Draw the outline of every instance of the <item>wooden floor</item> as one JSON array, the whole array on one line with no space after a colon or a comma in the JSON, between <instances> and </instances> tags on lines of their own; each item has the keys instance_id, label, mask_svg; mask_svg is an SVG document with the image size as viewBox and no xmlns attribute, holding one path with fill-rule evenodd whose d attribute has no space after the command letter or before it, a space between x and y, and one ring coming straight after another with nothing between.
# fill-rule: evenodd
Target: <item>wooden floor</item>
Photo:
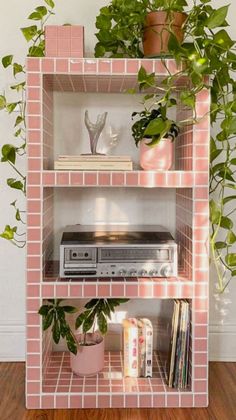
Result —
<instances>
[{"instance_id":1,"label":"wooden floor","mask_svg":"<svg viewBox=\"0 0 236 420\"><path fill-rule=\"evenodd\" d=\"M0 363L0 420L99 420L183 420L202 420L206 419L213 420L236 420L236 363L215 363L210 363L210 404L208 408L201 409L120 409L78 410L26 410L24 406L24 363Z\"/></svg>"}]
</instances>

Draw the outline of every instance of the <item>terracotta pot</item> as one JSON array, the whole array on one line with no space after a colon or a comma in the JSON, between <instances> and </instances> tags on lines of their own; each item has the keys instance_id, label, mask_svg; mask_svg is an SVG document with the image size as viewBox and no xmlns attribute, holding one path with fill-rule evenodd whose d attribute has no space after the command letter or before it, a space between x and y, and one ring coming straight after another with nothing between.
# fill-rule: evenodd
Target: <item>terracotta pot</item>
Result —
<instances>
[{"instance_id":1,"label":"terracotta pot","mask_svg":"<svg viewBox=\"0 0 236 420\"><path fill-rule=\"evenodd\" d=\"M156 12L151 12L147 15L143 38L143 48L145 57L155 57L163 53L168 53L168 44L170 36L170 29L174 33L179 42L182 43L184 35L182 27L188 16L184 13L178 12L172 12L168 13L163 11L158 11Z\"/></svg>"},{"instance_id":2,"label":"terracotta pot","mask_svg":"<svg viewBox=\"0 0 236 420\"><path fill-rule=\"evenodd\" d=\"M171 168L173 161L173 143L169 138L162 139L159 144L151 147L146 144L151 141L148 139L143 139L140 143L140 163L141 167L145 170L168 170Z\"/></svg>"},{"instance_id":3,"label":"terracotta pot","mask_svg":"<svg viewBox=\"0 0 236 420\"><path fill-rule=\"evenodd\" d=\"M78 342L78 348L77 355L70 353L70 362L72 371L77 375L82 376L94 376L104 368L104 340L102 336L98 333L87 333L87 343L92 345L80 345L83 340L84 335L80 334L75 334L76 338Z\"/></svg>"}]
</instances>

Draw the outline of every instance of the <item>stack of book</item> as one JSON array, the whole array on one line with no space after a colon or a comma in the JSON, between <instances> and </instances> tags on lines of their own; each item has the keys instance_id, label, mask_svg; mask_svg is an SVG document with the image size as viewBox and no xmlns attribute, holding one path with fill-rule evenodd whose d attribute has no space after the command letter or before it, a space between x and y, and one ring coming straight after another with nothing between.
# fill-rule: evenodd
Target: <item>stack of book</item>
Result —
<instances>
[{"instance_id":1,"label":"stack of book","mask_svg":"<svg viewBox=\"0 0 236 420\"><path fill-rule=\"evenodd\" d=\"M150 320L145 318L138 319L134 318L130 318L123 320L124 336L123 334L124 362L124 377L131 377L135 378L140 377L152 377L152 368L153 338L153 328Z\"/></svg>"},{"instance_id":2,"label":"stack of book","mask_svg":"<svg viewBox=\"0 0 236 420\"><path fill-rule=\"evenodd\" d=\"M188 374L189 370L189 350L190 328L190 311L189 302L186 300L174 300L174 307L172 319L172 327L170 345L168 360L167 373L167 378L168 386L177 388L182 389L186 388L189 384L189 378Z\"/></svg>"},{"instance_id":3,"label":"stack of book","mask_svg":"<svg viewBox=\"0 0 236 420\"><path fill-rule=\"evenodd\" d=\"M96 155L80 155L76 156L60 155L54 163L54 170L66 170L73 171L85 170L87 171L100 170L107 171L105 170L114 171L128 171L133 170L133 162L129 156L118 156Z\"/></svg>"}]
</instances>

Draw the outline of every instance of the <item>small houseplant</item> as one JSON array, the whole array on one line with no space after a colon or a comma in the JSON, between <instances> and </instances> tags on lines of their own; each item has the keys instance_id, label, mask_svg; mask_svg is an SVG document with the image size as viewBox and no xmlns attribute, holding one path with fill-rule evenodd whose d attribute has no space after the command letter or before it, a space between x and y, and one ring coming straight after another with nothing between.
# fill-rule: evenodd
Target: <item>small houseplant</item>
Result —
<instances>
[{"instance_id":1,"label":"small houseplant","mask_svg":"<svg viewBox=\"0 0 236 420\"><path fill-rule=\"evenodd\" d=\"M86 303L83 311L77 317L75 323L75 330L81 328L82 332L72 331L71 327L66 318L67 314L74 314L79 310L72 306L62 304L63 299L48 299L46 304L42 305L38 312L43 318L43 329L44 331L51 327L53 341L58 344L61 337L66 340L67 347L71 354L71 367L73 372L81 376L91 376L96 374L103 369L104 361L104 341L103 336L107 333L108 327L107 319L111 319L111 315L120 304L129 301L129 299L92 299Z\"/></svg>"},{"instance_id":2,"label":"small houseplant","mask_svg":"<svg viewBox=\"0 0 236 420\"><path fill-rule=\"evenodd\" d=\"M133 57L133 58L146 56L151 57L157 56L162 53L168 53L168 45L171 33L180 45L183 40L183 27L188 15L184 14L184 9L187 4L186 0L128 0L111 0L110 4L101 8L96 20L96 27L99 31L95 34L98 40L95 49L95 57L101 57L108 54L111 57Z\"/></svg>"}]
</instances>

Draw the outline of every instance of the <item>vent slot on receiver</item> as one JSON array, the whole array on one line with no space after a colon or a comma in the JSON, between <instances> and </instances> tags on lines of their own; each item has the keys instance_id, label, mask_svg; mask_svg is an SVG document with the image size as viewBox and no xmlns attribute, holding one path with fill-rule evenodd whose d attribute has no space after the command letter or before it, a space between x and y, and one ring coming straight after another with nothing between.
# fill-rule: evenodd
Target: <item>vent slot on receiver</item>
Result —
<instances>
[{"instance_id":1,"label":"vent slot on receiver","mask_svg":"<svg viewBox=\"0 0 236 420\"><path fill-rule=\"evenodd\" d=\"M163 247L159 249L157 248L145 248L147 247L140 248L136 247L130 248L116 248L110 247L112 248L103 248L99 249L98 256L99 262L120 261L118 262L131 261L139 261L152 262L156 261L161 262L168 262L172 260L172 251L170 248L166 249Z\"/></svg>"}]
</instances>

